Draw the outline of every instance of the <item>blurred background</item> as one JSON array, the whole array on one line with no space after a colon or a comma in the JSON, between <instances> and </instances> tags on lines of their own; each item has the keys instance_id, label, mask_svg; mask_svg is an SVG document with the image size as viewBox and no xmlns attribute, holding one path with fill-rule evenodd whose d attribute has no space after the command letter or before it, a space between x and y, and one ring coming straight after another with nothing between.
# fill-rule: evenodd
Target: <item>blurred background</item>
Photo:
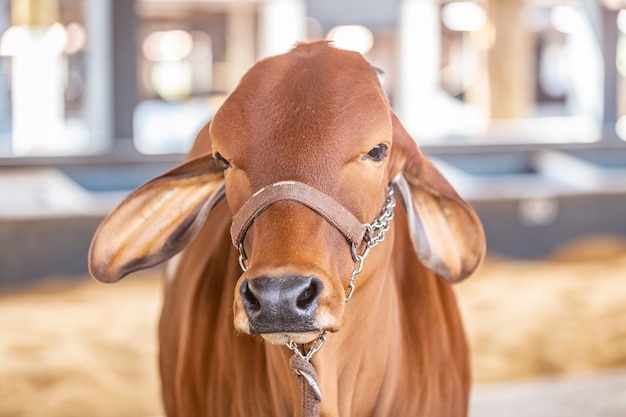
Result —
<instances>
[{"instance_id":1,"label":"blurred background","mask_svg":"<svg viewBox=\"0 0 626 417\"><path fill-rule=\"evenodd\" d=\"M474 354L474 378L479 383L472 415L593 416L626 415L626 181L626 0L0 0L0 416L79 415L160 415L154 334L161 294L158 269L113 287L96 286L86 278L86 256L91 236L104 215L135 187L182 161L200 127L208 121L248 68L258 59L289 50L298 41L329 38L338 47L359 51L386 75L385 89L393 107L423 151L479 213L485 228L490 256L477 276L457 287ZM510 382L548 376L541 385ZM594 392L593 402L581 394ZM537 408L518 407L532 402Z\"/></svg>"}]
</instances>

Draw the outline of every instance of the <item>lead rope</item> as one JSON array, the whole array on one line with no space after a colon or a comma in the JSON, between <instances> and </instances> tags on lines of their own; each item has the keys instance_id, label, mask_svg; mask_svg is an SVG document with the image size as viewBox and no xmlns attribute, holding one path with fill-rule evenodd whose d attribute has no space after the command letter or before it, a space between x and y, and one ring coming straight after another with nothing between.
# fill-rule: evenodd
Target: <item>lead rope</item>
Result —
<instances>
[{"instance_id":1,"label":"lead rope","mask_svg":"<svg viewBox=\"0 0 626 417\"><path fill-rule=\"evenodd\" d=\"M311 346L307 354L303 355L295 342L291 341L285 345L295 353L290 360L290 365L298 377L298 381L301 388L302 396L302 417L318 417L320 414L319 405L322 399L321 392L319 388L317 374L313 366L310 362L312 357L325 344L327 332L325 330Z\"/></svg>"},{"instance_id":2,"label":"lead rope","mask_svg":"<svg viewBox=\"0 0 626 417\"><path fill-rule=\"evenodd\" d=\"M301 388L302 396L302 417L318 417L320 413L321 394L317 382L317 374L312 364L295 353L291 358L289 364L298 376L298 381Z\"/></svg>"},{"instance_id":3,"label":"lead rope","mask_svg":"<svg viewBox=\"0 0 626 417\"><path fill-rule=\"evenodd\" d=\"M318 383L317 373L310 361L313 355L321 349L326 340L327 331L324 331L312 345L306 355L301 352L296 343L290 341L285 345L295 353L290 360L290 365L298 377L298 381L302 391L302 417L319 417L322 398ZM396 203L391 185L388 189L387 198L381 216L369 224L364 224L366 231L364 239L366 245L361 255L356 253L357 248L355 243L351 243L351 251L354 264L345 299L346 304L354 293L356 276L362 271L364 262L371 249L383 241L386 233L394 216L394 210ZM245 260L240 258L240 265Z\"/></svg>"}]
</instances>

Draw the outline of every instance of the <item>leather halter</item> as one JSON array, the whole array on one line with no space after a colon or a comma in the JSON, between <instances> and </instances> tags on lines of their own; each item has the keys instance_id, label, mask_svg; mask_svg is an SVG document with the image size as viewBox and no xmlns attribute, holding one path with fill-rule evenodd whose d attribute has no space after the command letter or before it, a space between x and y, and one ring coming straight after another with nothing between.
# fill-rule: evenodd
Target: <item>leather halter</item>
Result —
<instances>
[{"instance_id":1,"label":"leather halter","mask_svg":"<svg viewBox=\"0 0 626 417\"><path fill-rule=\"evenodd\" d=\"M295 181L280 181L272 184L256 192L233 217L233 221L230 231L233 244L240 250L243 246L243 240L248 229L254 220L258 216L271 205L277 201L286 200L296 201L309 207L321 216L342 233L351 245L358 247L362 242L366 232L366 226L340 203L330 196L301 182Z\"/></svg>"},{"instance_id":2,"label":"leather halter","mask_svg":"<svg viewBox=\"0 0 626 417\"><path fill-rule=\"evenodd\" d=\"M354 282L356 275L361 272L364 260L371 248L382 242L391 220L396 202L393 196L393 190L390 185L382 214L370 224L360 222L353 214L334 198L301 182L295 181L280 181L259 190L249 199L233 217L230 233L233 244L240 252L239 262L242 270L246 271L245 261L246 257L243 247L245 235L255 218L275 202L286 200L296 201L307 206L316 212L343 234L350 244L352 256L355 263L349 285L349 291L345 299L346 302L350 300L355 287ZM321 393L318 386L317 375L310 359L324 344L327 332L323 331L318 338L319 345L313 345L307 355L303 355L295 344L291 341L285 345L295 352L289 363L297 375L302 391L302 416L307 417L318 417L320 412ZM364 241L366 243L362 254L357 254L356 250Z\"/></svg>"}]
</instances>

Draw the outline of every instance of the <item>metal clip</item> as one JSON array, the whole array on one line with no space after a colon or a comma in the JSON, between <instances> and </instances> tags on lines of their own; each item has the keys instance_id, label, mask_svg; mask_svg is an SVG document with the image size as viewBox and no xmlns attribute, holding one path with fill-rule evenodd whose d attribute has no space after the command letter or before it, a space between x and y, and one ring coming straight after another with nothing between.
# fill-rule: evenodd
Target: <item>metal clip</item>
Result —
<instances>
[{"instance_id":1,"label":"metal clip","mask_svg":"<svg viewBox=\"0 0 626 417\"><path fill-rule=\"evenodd\" d=\"M309 385L313 391L318 402L322 402L322 397L321 392L317 383L313 377L307 373L301 370L297 369L295 371L297 375L298 375L304 378L304 379Z\"/></svg>"},{"instance_id":2,"label":"metal clip","mask_svg":"<svg viewBox=\"0 0 626 417\"><path fill-rule=\"evenodd\" d=\"M247 259L247 257L244 250L243 243L244 242L240 242L238 246L239 252L240 253L239 258L239 264L243 272L246 272L248 269L245 264L245 262Z\"/></svg>"}]
</instances>

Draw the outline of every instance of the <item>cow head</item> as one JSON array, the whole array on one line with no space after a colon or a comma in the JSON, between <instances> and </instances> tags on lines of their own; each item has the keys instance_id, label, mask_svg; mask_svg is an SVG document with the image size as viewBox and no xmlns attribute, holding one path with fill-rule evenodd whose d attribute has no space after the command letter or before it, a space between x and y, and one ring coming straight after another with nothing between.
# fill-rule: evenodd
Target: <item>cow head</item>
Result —
<instances>
[{"instance_id":1,"label":"cow head","mask_svg":"<svg viewBox=\"0 0 626 417\"><path fill-rule=\"evenodd\" d=\"M235 216L255 196L276 184L301 183L333 202L330 207L341 207L363 224L379 217L391 185L405 207L413 248L422 263L447 281L456 282L471 274L483 258L485 243L481 225L472 208L460 198L438 171L425 159L390 108L374 68L358 53L336 49L324 42L299 45L289 53L260 61L247 73L196 140L204 141L211 152L189 161L137 189L106 218L95 235L90 252L90 271L96 279L111 283L134 271L154 265L181 251L194 237L213 207L224 198ZM246 333L260 333L271 343L308 343L324 331L337 331L341 324L348 282L355 267L350 243L341 229L312 206L293 197L273 200L251 217L235 243L245 255L244 270L235 288L234 319L236 329ZM380 265L392 255L392 238L372 251L372 265ZM356 286L365 285L377 271L364 271ZM365 244L357 242L357 251L362 251Z\"/></svg>"}]
</instances>

